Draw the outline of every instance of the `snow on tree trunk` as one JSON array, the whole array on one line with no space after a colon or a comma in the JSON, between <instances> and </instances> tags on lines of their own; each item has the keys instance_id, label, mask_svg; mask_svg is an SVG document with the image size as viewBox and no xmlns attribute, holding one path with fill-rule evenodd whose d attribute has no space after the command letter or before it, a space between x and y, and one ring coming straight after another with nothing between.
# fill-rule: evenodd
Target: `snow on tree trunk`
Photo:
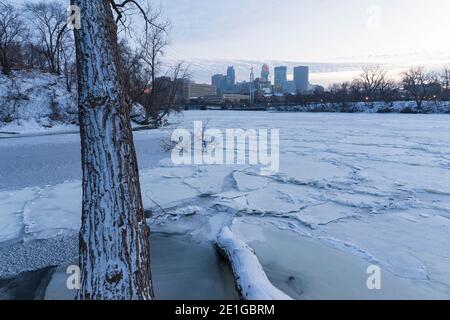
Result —
<instances>
[{"instance_id":1,"label":"snow on tree trunk","mask_svg":"<svg viewBox=\"0 0 450 320\"><path fill-rule=\"evenodd\" d=\"M152 299L153 294L150 269L149 246L149 229L146 223L142 203L137 163L129 115L129 108L125 102L119 67L119 55L117 43L117 27L112 14L109 0L75 0L73 4L78 5L81 12L81 29L75 31L77 57L80 133L81 137L83 178L82 225L80 232L80 252L81 286L78 295L78 299Z\"/></svg>"}]
</instances>

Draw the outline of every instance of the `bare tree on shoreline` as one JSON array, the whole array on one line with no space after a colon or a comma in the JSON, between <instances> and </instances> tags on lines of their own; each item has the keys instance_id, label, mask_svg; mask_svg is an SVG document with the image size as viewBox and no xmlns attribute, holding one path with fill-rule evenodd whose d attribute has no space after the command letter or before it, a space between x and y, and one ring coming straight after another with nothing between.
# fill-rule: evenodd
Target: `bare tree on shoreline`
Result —
<instances>
[{"instance_id":1,"label":"bare tree on shoreline","mask_svg":"<svg viewBox=\"0 0 450 320\"><path fill-rule=\"evenodd\" d=\"M145 114L145 123L149 123L152 118L154 118L154 111L159 88L157 87L156 78L160 71L161 63L161 59L168 44L167 33L170 27L170 22L161 18L161 11L154 11L149 6L146 10L146 14L152 16L157 23L157 26L150 26L145 28L142 36L138 36L139 54L140 58L144 63L145 67L148 72L150 77L149 82L150 82L151 90L144 104Z\"/></svg>"},{"instance_id":2,"label":"bare tree on shoreline","mask_svg":"<svg viewBox=\"0 0 450 320\"><path fill-rule=\"evenodd\" d=\"M379 99L383 93L384 89L389 89L389 81L387 78L387 71L379 66L365 66L361 74L355 81L359 82L363 95L363 100L366 105L372 107L374 103Z\"/></svg>"},{"instance_id":3,"label":"bare tree on shoreline","mask_svg":"<svg viewBox=\"0 0 450 320\"><path fill-rule=\"evenodd\" d=\"M36 3L26 3L26 9L31 18L30 20L34 27L36 35L36 40L42 47L42 51L46 58L49 70L52 73L60 74L61 70L61 51L65 36L68 31L66 23L67 18L66 9L61 3L55 2L49 2L44 1Z\"/></svg>"},{"instance_id":4,"label":"bare tree on shoreline","mask_svg":"<svg viewBox=\"0 0 450 320\"><path fill-rule=\"evenodd\" d=\"M411 68L402 74L402 82L404 87L411 95L416 103L418 109L421 109L423 107L423 103L427 97L429 89L429 87L433 80L433 77L431 73L427 72L423 66Z\"/></svg>"},{"instance_id":5,"label":"bare tree on shoreline","mask_svg":"<svg viewBox=\"0 0 450 320\"><path fill-rule=\"evenodd\" d=\"M449 100L450 98L450 68L448 67L444 67L440 75L440 77L442 85L443 93L443 97L445 100Z\"/></svg>"},{"instance_id":6,"label":"bare tree on shoreline","mask_svg":"<svg viewBox=\"0 0 450 320\"><path fill-rule=\"evenodd\" d=\"M3 74L7 75L11 75L12 62L14 56L17 52L13 53L14 49L13 46L18 44L23 39L26 29L23 25L23 21L19 13L15 7L8 2L0 1L0 64L2 67Z\"/></svg>"}]
</instances>

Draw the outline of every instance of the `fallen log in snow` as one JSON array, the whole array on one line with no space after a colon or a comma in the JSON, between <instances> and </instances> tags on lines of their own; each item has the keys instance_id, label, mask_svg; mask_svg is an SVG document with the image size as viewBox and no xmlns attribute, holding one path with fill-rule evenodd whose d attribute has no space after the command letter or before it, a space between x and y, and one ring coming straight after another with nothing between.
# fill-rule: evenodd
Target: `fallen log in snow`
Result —
<instances>
[{"instance_id":1,"label":"fallen log in snow","mask_svg":"<svg viewBox=\"0 0 450 320\"><path fill-rule=\"evenodd\" d=\"M221 253L230 261L234 275L237 287L243 299L248 300L291 300L293 299L272 285L264 271L254 251L245 243L234 235L228 227L224 227L217 238L217 246Z\"/></svg>"}]
</instances>

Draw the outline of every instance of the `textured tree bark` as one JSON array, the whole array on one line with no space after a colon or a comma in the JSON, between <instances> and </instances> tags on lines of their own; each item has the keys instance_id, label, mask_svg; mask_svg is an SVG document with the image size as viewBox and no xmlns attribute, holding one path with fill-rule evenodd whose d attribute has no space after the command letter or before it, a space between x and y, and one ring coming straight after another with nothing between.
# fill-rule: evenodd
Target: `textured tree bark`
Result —
<instances>
[{"instance_id":1,"label":"textured tree bark","mask_svg":"<svg viewBox=\"0 0 450 320\"><path fill-rule=\"evenodd\" d=\"M73 0L72 3L79 6L81 13L81 29L75 31L78 78L78 95L83 177L82 222L80 233L80 252L81 286L77 299L152 299L153 295L150 267L149 248L149 229L145 220L141 196L137 162L133 140L128 107L125 100L119 67L119 55L117 41L117 27L112 14L109 0Z\"/></svg>"}]
</instances>

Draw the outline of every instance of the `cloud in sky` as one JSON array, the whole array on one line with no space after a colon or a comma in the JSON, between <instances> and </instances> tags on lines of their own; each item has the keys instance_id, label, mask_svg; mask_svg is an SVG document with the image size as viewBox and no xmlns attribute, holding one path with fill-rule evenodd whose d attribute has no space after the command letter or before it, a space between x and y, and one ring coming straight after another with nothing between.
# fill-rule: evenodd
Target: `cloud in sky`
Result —
<instances>
[{"instance_id":1,"label":"cloud in sky","mask_svg":"<svg viewBox=\"0 0 450 320\"><path fill-rule=\"evenodd\" d=\"M216 59L278 60L322 62L358 62L377 59L381 62L400 61L411 56L438 59L447 59L450 55L450 43L448 36L450 29L450 0L266 0L147 0L155 6L161 6L174 25L171 35L171 46L166 53L173 59ZM13 0L17 5L28 1L37 2L42 0ZM57 0L68 4L69 0Z\"/></svg>"},{"instance_id":2,"label":"cloud in sky","mask_svg":"<svg viewBox=\"0 0 450 320\"><path fill-rule=\"evenodd\" d=\"M255 67L257 71L264 62L273 67L279 62L286 65L309 64L312 72L311 78L315 83L324 84L349 79L360 71L361 63L378 63L395 75L413 65L424 65L431 69L439 68L443 65L450 65L450 42L448 38L450 31L450 0L248 0L148 0L156 7L161 6L172 22L171 44L166 51L165 62L169 63L178 60L186 60L190 65L194 79L201 82L209 82L211 73L224 72L227 65L237 65L239 79L248 79L250 67ZM315 67L314 63L328 63L326 69ZM13 0L17 5L28 1L37 2L42 0ZM69 0L57 0L68 4ZM135 21L139 27L139 17Z\"/></svg>"},{"instance_id":3,"label":"cloud in sky","mask_svg":"<svg viewBox=\"0 0 450 320\"><path fill-rule=\"evenodd\" d=\"M408 55L417 52L423 52L435 55L441 52L450 52L450 42L447 37L450 30L450 20L447 15L450 10L450 0L339 0L229 0L225 1L209 0L172 0L160 2L173 23L172 46L167 54L181 58L226 59L275 59L295 61L333 61L375 55L380 57Z\"/></svg>"}]
</instances>

